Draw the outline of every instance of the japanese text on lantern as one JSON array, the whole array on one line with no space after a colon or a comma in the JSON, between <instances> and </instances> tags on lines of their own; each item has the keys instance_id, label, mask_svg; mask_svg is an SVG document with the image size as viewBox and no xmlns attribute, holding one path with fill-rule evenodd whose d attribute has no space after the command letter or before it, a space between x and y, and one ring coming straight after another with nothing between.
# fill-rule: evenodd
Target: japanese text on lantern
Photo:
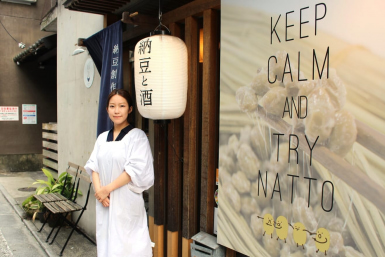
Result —
<instances>
[{"instance_id":1,"label":"japanese text on lantern","mask_svg":"<svg viewBox=\"0 0 385 257\"><path fill-rule=\"evenodd\" d=\"M142 86L146 88L142 90L140 90L141 105L145 106L148 105L152 105L152 91L154 90L147 88L148 85L148 76L147 78L148 73L151 73L150 63L151 59L151 57L144 57L139 59L140 63L139 65L140 69L139 75L140 73L142 76ZM138 54L142 55L143 54L151 54L151 43L150 39L146 39L148 40L143 40L140 42Z\"/></svg>"}]
</instances>

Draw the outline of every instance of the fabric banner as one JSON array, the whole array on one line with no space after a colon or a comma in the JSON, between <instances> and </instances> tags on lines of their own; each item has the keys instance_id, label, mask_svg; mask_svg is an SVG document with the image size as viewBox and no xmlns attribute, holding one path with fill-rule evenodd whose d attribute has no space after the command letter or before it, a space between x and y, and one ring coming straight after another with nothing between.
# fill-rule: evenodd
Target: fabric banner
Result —
<instances>
[{"instance_id":1,"label":"fabric banner","mask_svg":"<svg viewBox=\"0 0 385 257\"><path fill-rule=\"evenodd\" d=\"M106 109L106 104L107 98L111 91L115 89L123 89L123 69L122 65L123 59L122 36L122 25L120 20L83 41L87 48L92 58L101 77L98 115L97 130L97 136L105 131L111 129L113 125L108 116Z\"/></svg>"},{"instance_id":2,"label":"fabric banner","mask_svg":"<svg viewBox=\"0 0 385 257\"><path fill-rule=\"evenodd\" d=\"M299 256L303 257L364 256L385 256L385 82L385 15L385 1L378 0L358 1L329 0L319 1L297 0L247 0L241 1L221 0L220 112L218 210L218 243L249 256L258 257Z\"/></svg>"}]
</instances>

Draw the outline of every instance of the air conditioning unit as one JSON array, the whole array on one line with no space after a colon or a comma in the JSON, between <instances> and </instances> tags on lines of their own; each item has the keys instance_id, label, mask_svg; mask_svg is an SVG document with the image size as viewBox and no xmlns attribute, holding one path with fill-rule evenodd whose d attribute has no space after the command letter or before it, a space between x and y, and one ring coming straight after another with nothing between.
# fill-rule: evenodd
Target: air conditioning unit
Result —
<instances>
[{"instance_id":1,"label":"air conditioning unit","mask_svg":"<svg viewBox=\"0 0 385 257\"><path fill-rule=\"evenodd\" d=\"M36 0L1 0L1 2L7 2L20 4L31 5L36 3L38 1Z\"/></svg>"}]
</instances>

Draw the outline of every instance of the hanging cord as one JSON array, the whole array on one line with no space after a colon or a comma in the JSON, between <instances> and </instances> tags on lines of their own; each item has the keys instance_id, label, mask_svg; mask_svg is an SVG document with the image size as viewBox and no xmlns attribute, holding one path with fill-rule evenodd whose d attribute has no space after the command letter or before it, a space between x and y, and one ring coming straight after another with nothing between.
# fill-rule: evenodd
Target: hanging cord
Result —
<instances>
[{"instance_id":1,"label":"hanging cord","mask_svg":"<svg viewBox=\"0 0 385 257\"><path fill-rule=\"evenodd\" d=\"M163 24L162 23L162 0L159 0L159 10L158 14L159 24L154 30L155 31L159 30L157 29L163 27L167 29L167 30L171 35L170 29L169 31L168 27Z\"/></svg>"},{"instance_id":2,"label":"hanging cord","mask_svg":"<svg viewBox=\"0 0 385 257\"><path fill-rule=\"evenodd\" d=\"M1 21L0 19L0 24L2 25L4 29L11 38L17 43L19 43L7 30Z\"/></svg>"},{"instance_id":3,"label":"hanging cord","mask_svg":"<svg viewBox=\"0 0 385 257\"><path fill-rule=\"evenodd\" d=\"M181 163L183 163L183 159L180 158L177 153L175 148L174 148L173 144L170 143L168 136L168 134L165 134L168 144L171 145L172 149L173 148L175 155ZM163 128L164 128L164 124L159 125Z\"/></svg>"}]
</instances>

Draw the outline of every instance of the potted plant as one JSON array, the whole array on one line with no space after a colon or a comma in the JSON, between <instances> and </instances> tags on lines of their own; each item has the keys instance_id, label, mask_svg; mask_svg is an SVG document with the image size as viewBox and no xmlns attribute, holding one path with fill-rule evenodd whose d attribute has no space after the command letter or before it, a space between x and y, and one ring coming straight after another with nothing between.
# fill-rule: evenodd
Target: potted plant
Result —
<instances>
[{"instance_id":1,"label":"potted plant","mask_svg":"<svg viewBox=\"0 0 385 257\"><path fill-rule=\"evenodd\" d=\"M67 177L67 172L64 172L59 175L58 179L55 179L49 170L45 168L41 169L47 178L47 180L41 180L39 179L34 182L33 185L40 185L36 190L35 194L38 195L43 194L56 193L60 193L67 198L69 198L73 189L72 182L73 178L69 173ZM27 214L27 215L31 216L34 221L37 216L40 221L44 222L44 218L45 218L44 214L46 210L43 204L39 201L32 195L23 201L22 205ZM82 193L79 189L77 194L82 195ZM62 191L64 187L64 191Z\"/></svg>"}]
</instances>

